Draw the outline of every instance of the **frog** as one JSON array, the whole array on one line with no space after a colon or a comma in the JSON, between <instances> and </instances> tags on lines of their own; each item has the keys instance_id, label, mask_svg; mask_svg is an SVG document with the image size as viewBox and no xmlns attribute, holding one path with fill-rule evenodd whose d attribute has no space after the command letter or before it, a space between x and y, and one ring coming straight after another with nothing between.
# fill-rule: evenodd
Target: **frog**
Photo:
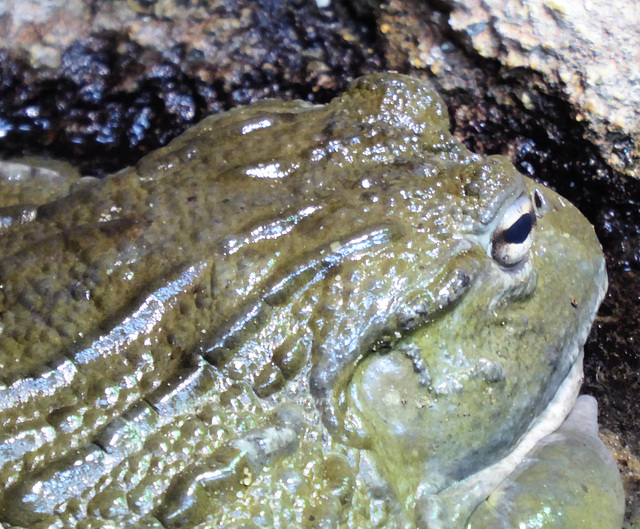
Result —
<instances>
[{"instance_id":1,"label":"frog","mask_svg":"<svg viewBox=\"0 0 640 529\"><path fill-rule=\"evenodd\" d=\"M266 100L210 116L132 166L101 179L59 176L61 171L15 162L0 180L0 527L289 528L621 528L625 498L616 464L598 436L596 403L580 393L584 344L607 286L604 258L594 230L577 208L546 186L523 176L505 157L475 155L450 133L447 106L430 83L420 78L388 72L361 77L328 104Z\"/></svg>"}]
</instances>

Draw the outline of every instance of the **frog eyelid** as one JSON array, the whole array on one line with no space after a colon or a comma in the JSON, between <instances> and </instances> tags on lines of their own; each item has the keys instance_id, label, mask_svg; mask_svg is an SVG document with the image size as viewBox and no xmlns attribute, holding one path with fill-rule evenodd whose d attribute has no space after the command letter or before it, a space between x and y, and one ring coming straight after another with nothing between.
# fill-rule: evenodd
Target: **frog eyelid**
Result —
<instances>
[{"instance_id":1,"label":"frog eyelid","mask_svg":"<svg viewBox=\"0 0 640 529\"><path fill-rule=\"evenodd\" d=\"M507 209L498 223L491 237L491 256L500 265L508 268L516 266L528 257L533 240L536 223L536 215L533 203L529 197L523 194L514 201Z\"/></svg>"},{"instance_id":2,"label":"frog eyelid","mask_svg":"<svg viewBox=\"0 0 640 529\"><path fill-rule=\"evenodd\" d=\"M542 218L549 209L549 204L543 194L538 189L534 189L531 193L531 202L534 204L535 214L537 218Z\"/></svg>"}]
</instances>

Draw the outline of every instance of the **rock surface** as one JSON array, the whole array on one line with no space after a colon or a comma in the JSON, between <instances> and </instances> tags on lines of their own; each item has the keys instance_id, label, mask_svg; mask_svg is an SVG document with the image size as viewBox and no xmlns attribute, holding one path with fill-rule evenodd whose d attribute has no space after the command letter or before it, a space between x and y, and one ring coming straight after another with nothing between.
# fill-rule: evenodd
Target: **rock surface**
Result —
<instances>
[{"instance_id":1,"label":"rock surface","mask_svg":"<svg viewBox=\"0 0 640 529\"><path fill-rule=\"evenodd\" d=\"M144 153L159 147L205 116L262 98L301 99L324 102L343 89L351 79L383 68L373 47L374 36L370 26L348 16L344 9L324 8L306 0L196 0L93 0L89 1L29 0L20 3L0 0L0 147L3 156L20 155L36 146L47 149L54 156L75 157L83 172L104 174L133 163Z\"/></svg>"},{"instance_id":2,"label":"rock surface","mask_svg":"<svg viewBox=\"0 0 640 529\"><path fill-rule=\"evenodd\" d=\"M640 23L640 3L621 0L467 0L453 2L454 8L449 19L452 29L463 33L474 49L484 57L496 59L511 68L523 67L543 73L547 81L562 88L576 108L579 118L587 120L591 126L592 136L611 165L624 173L640 178L640 32L636 31Z\"/></svg>"}]
</instances>

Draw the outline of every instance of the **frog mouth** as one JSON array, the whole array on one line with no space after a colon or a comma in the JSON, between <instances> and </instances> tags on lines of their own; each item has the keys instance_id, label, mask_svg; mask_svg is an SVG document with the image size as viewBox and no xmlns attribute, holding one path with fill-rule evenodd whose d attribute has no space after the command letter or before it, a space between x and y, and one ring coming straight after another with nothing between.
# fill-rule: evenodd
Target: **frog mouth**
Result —
<instances>
[{"instance_id":1,"label":"frog mouth","mask_svg":"<svg viewBox=\"0 0 640 529\"><path fill-rule=\"evenodd\" d=\"M572 410L577 399L583 379L583 347L577 347L570 370L546 408L536 417L528 429L511 451L504 458L489 466L456 483L436 494L423 494L418 490L416 505L416 517L419 527L439 527L438 522L451 529L460 529L466 526L467 520L480 503L504 480L512 473L530 451L543 439L558 429Z\"/></svg>"},{"instance_id":2,"label":"frog mouth","mask_svg":"<svg viewBox=\"0 0 640 529\"><path fill-rule=\"evenodd\" d=\"M418 527L445 527L449 529L461 529L467 526L467 520L481 503L506 479L511 475L523 460L541 441L559 428L571 412L578 397L583 379L583 370L584 346L597 310L607 290L606 271L603 259L594 270L594 288L580 303L572 304L581 314L577 319L580 323L573 329L573 335L567 339L559 355L567 359L563 364L566 375L560 382L555 392L544 409L534 418L529 427L512 448L502 459L451 485L437 492L418 489L416 496L415 513Z\"/></svg>"}]
</instances>

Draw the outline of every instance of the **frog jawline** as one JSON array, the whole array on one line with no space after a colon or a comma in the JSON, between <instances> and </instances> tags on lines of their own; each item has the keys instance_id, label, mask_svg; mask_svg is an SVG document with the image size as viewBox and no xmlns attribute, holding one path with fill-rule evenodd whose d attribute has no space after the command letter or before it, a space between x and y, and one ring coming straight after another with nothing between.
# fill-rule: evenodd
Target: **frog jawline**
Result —
<instances>
[{"instance_id":1,"label":"frog jawline","mask_svg":"<svg viewBox=\"0 0 640 529\"><path fill-rule=\"evenodd\" d=\"M499 461L485 468L435 495L428 494L418 498L416 502L417 527L457 529L466 527L467 519L480 503L506 478L510 475L529 452L545 437L557 430L572 410L577 399L583 378L583 351L581 347L576 353L574 362L568 374L558 388L554 396L547 406L534 420L527 431L520 439L511 452Z\"/></svg>"}]
</instances>

